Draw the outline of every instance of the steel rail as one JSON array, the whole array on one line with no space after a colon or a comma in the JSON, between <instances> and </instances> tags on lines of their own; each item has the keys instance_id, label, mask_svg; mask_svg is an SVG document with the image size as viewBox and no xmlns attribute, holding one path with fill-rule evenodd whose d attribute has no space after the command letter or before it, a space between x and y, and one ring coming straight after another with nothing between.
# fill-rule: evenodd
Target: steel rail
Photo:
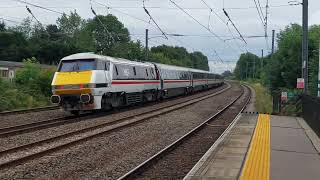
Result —
<instances>
[{"instance_id":1,"label":"steel rail","mask_svg":"<svg viewBox=\"0 0 320 180\"><path fill-rule=\"evenodd\" d=\"M13 136L34 131L57 126L66 124L75 123L86 120L87 118L93 116L93 118L96 118L101 117L106 115L105 113L103 114L99 114L97 115L92 113L88 113L88 114L81 115L80 117L74 116L57 118L41 121L30 123L22 124L20 125L7 127L0 129L0 138L6 137ZM224 90L228 90L230 88L229 84L226 89L225 87ZM192 100L197 98L197 97L190 99ZM185 100L181 103L186 102ZM177 102L173 105L178 104ZM86 119L82 119L82 118L86 118ZM186 100L189 101L191 100Z\"/></svg>"},{"instance_id":2,"label":"steel rail","mask_svg":"<svg viewBox=\"0 0 320 180\"><path fill-rule=\"evenodd\" d=\"M213 97L229 90L232 87L229 85L228 87L221 90L215 93L193 99L186 102L180 103L175 104L164 107L157 108L147 112L143 112L132 116L121 118L117 120L100 124L90 127L85 128L75 131L67 133L54 137L24 145L1 151L0 154L0 169L9 167L14 166L32 159L38 158L50 153L75 145L111 132L125 128L152 118L157 116L171 112L191 105L206 99ZM75 135L76 138L66 142L63 142L65 139L74 137ZM40 150L37 152L31 153L27 151L31 149L34 148L33 150ZM85 133L94 132L92 131L98 131L86 136ZM20 153L20 157L13 154L15 153ZM103 128L107 128L99 132L99 131L98 130ZM59 143L54 144L54 143L58 141L63 141ZM48 146L50 147L44 148L40 146ZM14 158L10 158L10 153L11 155ZM84 137L79 137L82 135Z\"/></svg>"},{"instance_id":3,"label":"steel rail","mask_svg":"<svg viewBox=\"0 0 320 180\"><path fill-rule=\"evenodd\" d=\"M220 116L226 110L230 107L238 100L244 95L244 89L241 94L234 100L217 113L210 117L202 123L177 140L169 145L142 163L137 166L133 169L125 174L119 178L117 179L119 180L128 179L132 179L140 174L151 165L157 161L159 159L164 156L169 152L177 147L183 142L187 140L189 138L194 134L203 128L208 122L213 120ZM246 107L250 100L250 96L251 92L249 88L249 97L240 111L234 119L236 119Z\"/></svg>"},{"instance_id":4,"label":"steel rail","mask_svg":"<svg viewBox=\"0 0 320 180\"><path fill-rule=\"evenodd\" d=\"M42 111L53 110L61 108L58 106L46 106L44 107L34 108L26 109L16 110L10 111L6 111L0 112L0 116L3 115L19 114L21 114L33 112L40 112Z\"/></svg>"}]
</instances>

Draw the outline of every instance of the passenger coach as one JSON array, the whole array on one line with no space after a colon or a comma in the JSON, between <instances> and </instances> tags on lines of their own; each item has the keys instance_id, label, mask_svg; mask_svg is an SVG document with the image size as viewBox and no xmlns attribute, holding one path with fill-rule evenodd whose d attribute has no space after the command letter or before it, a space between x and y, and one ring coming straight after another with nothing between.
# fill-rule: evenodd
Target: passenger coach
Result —
<instances>
[{"instance_id":1,"label":"passenger coach","mask_svg":"<svg viewBox=\"0 0 320 180\"><path fill-rule=\"evenodd\" d=\"M107 110L113 107L117 107L149 101L153 101L173 96L185 94L186 95L201 90L210 88L221 85L223 82L221 76L213 74L209 72L200 70L156 63L130 61L125 59L97 55L90 53L80 53L65 57L60 61L57 72L55 74L52 83L52 90L53 94L51 98L52 103L61 105L64 110L69 111L74 114L78 114L79 111L100 109Z\"/></svg>"}]
</instances>

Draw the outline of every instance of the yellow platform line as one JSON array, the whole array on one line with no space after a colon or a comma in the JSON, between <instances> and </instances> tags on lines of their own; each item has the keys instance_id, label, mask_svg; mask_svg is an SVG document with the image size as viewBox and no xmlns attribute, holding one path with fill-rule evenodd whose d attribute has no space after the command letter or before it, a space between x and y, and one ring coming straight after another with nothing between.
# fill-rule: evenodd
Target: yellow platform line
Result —
<instances>
[{"instance_id":1,"label":"yellow platform line","mask_svg":"<svg viewBox=\"0 0 320 180\"><path fill-rule=\"evenodd\" d=\"M254 135L252 139L246 159L240 178L240 180L269 180L270 174L270 115L263 114L259 114L258 121L255 130Z\"/></svg>"}]
</instances>

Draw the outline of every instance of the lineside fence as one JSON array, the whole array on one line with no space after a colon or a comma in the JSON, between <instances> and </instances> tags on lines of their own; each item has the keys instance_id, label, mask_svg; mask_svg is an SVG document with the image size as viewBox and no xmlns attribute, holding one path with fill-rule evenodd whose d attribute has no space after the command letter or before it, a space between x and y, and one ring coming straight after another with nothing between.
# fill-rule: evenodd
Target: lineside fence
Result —
<instances>
[{"instance_id":1,"label":"lineside fence","mask_svg":"<svg viewBox=\"0 0 320 180\"><path fill-rule=\"evenodd\" d=\"M315 132L317 133L318 137L320 137L320 98L315 97L307 95L302 95L302 116L304 119L314 131Z\"/></svg>"}]
</instances>

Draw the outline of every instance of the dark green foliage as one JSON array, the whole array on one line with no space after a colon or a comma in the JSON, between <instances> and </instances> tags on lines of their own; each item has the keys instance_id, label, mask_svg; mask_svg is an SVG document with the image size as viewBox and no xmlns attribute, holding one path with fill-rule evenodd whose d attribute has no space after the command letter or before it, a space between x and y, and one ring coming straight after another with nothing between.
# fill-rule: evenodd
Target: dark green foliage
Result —
<instances>
[{"instance_id":1,"label":"dark green foliage","mask_svg":"<svg viewBox=\"0 0 320 180\"><path fill-rule=\"evenodd\" d=\"M13 27L7 28L4 23L0 23L0 60L13 61L21 61L26 58L35 57L41 64L57 64L61 58L79 52L93 52L105 55L143 61L145 60L145 49L139 41L135 42L130 39L130 35L128 29L114 16L110 14L106 16L99 15L91 19L86 20L81 18L75 10L68 15L64 14L57 20L57 24L51 24L44 27L39 24L33 25L30 18L25 19L21 25ZM185 48L181 47L163 46L154 47L149 50L150 61L181 66L196 68L205 70L209 70L207 57L200 52L189 53Z\"/></svg>"},{"instance_id":2,"label":"dark green foliage","mask_svg":"<svg viewBox=\"0 0 320 180\"><path fill-rule=\"evenodd\" d=\"M234 71L236 78L241 80L249 78L254 78L258 77L261 70L261 64L262 66L261 60L259 57L251 53L244 53L246 54L241 54Z\"/></svg>"},{"instance_id":3,"label":"dark green foliage","mask_svg":"<svg viewBox=\"0 0 320 180\"><path fill-rule=\"evenodd\" d=\"M196 52L190 53L183 47L175 47L163 45L162 46L152 47L151 50L151 54L150 61L162 63L167 64L171 64L181 66L206 70L209 70L208 61L207 57L200 52Z\"/></svg>"},{"instance_id":4,"label":"dark green foliage","mask_svg":"<svg viewBox=\"0 0 320 180\"><path fill-rule=\"evenodd\" d=\"M26 58L25 67L18 71L14 84L0 79L0 111L18 108L26 108L47 105L51 94L51 82L54 70L45 70L41 68L39 63L44 64L57 65L61 58L72 54L82 52L93 52L99 54L139 61L144 61L146 51L139 41L135 42L130 39L130 35L128 29L114 16L110 14L106 16L99 16L86 20L81 18L75 10L68 15L64 14L57 20L57 24L52 24L44 26L40 24L33 24L31 18L24 19L23 23L17 26L12 27L8 27L2 22L0 22L0 60L9 61L21 61ZM200 52L189 53L185 48L168 46L162 46L154 47L148 50L150 61L187 67L209 70L207 57Z\"/></svg>"},{"instance_id":5,"label":"dark green foliage","mask_svg":"<svg viewBox=\"0 0 320 180\"><path fill-rule=\"evenodd\" d=\"M225 78L231 77L233 75L231 71L227 70L228 71L224 71L221 75Z\"/></svg>"},{"instance_id":6,"label":"dark green foliage","mask_svg":"<svg viewBox=\"0 0 320 180\"><path fill-rule=\"evenodd\" d=\"M24 60L25 66L17 71L16 78L14 82L9 82L0 78L0 111L15 109L20 108L30 108L40 106L44 106L49 104L49 98L51 94L51 82L54 72L55 68L49 69L47 68L43 69L35 58Z\"/></svg>"},{"instance_id":7,"label":"dark green foliage","mask_svg":"<svg viewBox=\"0 0 320 180\"><path fill-rule=\"evenodd\" d=\"M277 35L277 39L278 49L273 55L270 55L263 59L264 65L262 70L257 69L255 78L260 78L265 86L269 87L270 90L289 89L294 89L296 86L296 80L301 77L301 70L302 62L301 57L302 29L300 25L296 24L292 24L288 26ZM318 53L319 49L320 29L320 25L316 25L309 28L309 61L308 66L309 74L309 94L316 95L317 88L318 70L318 63L319 59ZM238 79L246 79L246 62L252 61L252 55L242 54L238 62L235 70L235 74ZM248 78L252 78L253 64L249 62L248 67ZM261 63L261 58L256 57L260 61Z\"/></svg>"}]
</instances>

